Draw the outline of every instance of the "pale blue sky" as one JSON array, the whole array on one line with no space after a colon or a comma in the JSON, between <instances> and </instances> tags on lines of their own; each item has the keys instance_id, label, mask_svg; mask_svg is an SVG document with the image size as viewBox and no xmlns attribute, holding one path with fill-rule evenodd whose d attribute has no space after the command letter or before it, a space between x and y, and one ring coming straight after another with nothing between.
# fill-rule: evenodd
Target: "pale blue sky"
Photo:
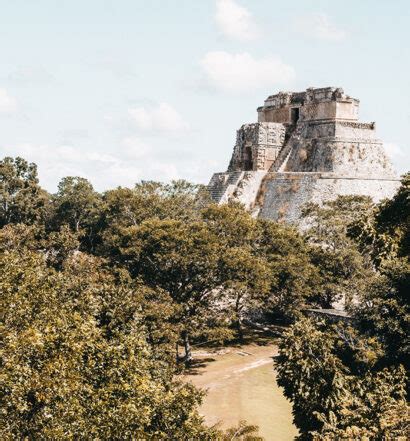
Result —
<instances>
[{"instance_id":1,"label":"pale blue sky","mask_svg":"<svg viewBox=\"0 0 410 441\"><path fill-rule=\"evenodd\" d=\"M0 0L0 155L21 155L38 164L42 185L53 192L62 176L77 175L87 177L99 191L119 185L132 185L140 179L166 180L179 177L206 184L213 172L226 170L235 139L235 131L243 123L256 121L256 109L268 95L283 90L303 90L307 87L340 86L350 95L361 99L360 118L364 121L376 121L378 135L384 141L398 171L403 172L410 168L410 130L409 37L410 2L402 0L318 1L296 0L285 2L266 0Z\"/></svg>"}]
</instances>

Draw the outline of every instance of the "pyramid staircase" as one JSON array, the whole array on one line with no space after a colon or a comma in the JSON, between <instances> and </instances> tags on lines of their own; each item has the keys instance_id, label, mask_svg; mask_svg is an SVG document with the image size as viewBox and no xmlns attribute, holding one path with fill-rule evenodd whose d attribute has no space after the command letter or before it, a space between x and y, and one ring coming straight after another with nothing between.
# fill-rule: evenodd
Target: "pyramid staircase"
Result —
<instances>
[{"instance_id":1,"label":"pyramid staircase","mask_svg":"<svg viewBox=\"0 0 410 441\"><path fill-rule=\"evenodd\" d=\"M303 124L298 124L292 128L290 132L289 137L287 141L280 151L277 157L273 163L269 171L274 172L284 171L288 160L292 151L293 146L295 141L299 141L304 131L305 127Z\"/></svg>"},{"instance_id":2,"label":"pyramid staircase","mask_svg":"<svg viewBox=\"0 0 410 441\"><path fill-rule=\"evenodd\" d=\"M234 172L222 173L215 174L213 178L208 186L208 190L211 196L212 200L216 202L220 202L223 197L230 189L231 186L233 191L234 187L235 188L242 177L244 173L243 171L238 171ZM220 179L221 175L225 177L225 181L221 183Z\"/></svg>"}]
</instances>

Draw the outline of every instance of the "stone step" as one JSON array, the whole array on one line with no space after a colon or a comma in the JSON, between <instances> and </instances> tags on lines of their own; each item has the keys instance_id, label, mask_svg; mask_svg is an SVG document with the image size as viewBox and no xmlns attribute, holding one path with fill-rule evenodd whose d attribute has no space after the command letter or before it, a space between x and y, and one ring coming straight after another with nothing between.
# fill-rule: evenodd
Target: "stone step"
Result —
<instances>
[{"instance_id":1,"label":"stone step","mask_svg":"<svg viewBox=\"0 0 410 441\"><path fill-rule=\"evenodd\" d=\"M234 185L237 183L241 176L243 172L241 171L237 171L239 172L232 172L229 177L226 183L226 184L230 185Z\"/></svg>"},{"instance_id":2,"label":"stone step","mask_svg":"<svg viewBox=\"0 0 410 441\"><path fill-rule=\"evenodd\" d=\"M235 172L229 172L229 175L225 182L221 183L216 182L214 183L211 182L209 186L208 185L208 190L213 201L220 202L220 201L230 186L236 186L243 174L242 170Z\"/></svg>"},{"instance_id":3,"label":"stone step","mask_svg":"<svg viewBox=\"0 0 410 441\"><path fill-rule=\"evenodd\" d=\"M306 127L302 124L298 124L292 131L288 140L284 146L283 146L274 162L271 167L270 171L276 172L278 171L282 171L291 153L291 151L295 141L298 141L302 135Z\"/></svg>"},{"instance_id":4,"label":"stone step","mask_svg":"<svg viewBox=\"0 0 410 441\"><path fill-rule=\"evenodd\" d=\"M272 165L270 170L274 172L279 171L279 170L286 159L287 159L292 148L292 139L289 139L289 140L285 146L281 149L277 157Z\"/></svg>"},{"instance_id":5,"label":"stone step","mask_svg":"<svg viewBox=\"0 0 410 441\"><path fill-rule=\"evenodd\" d=\"M215 197L221 198L225 192L223 191L212 191L211 189L211 193L210 191L212 197L214 198Z\"/></svg>"}]
</instances>

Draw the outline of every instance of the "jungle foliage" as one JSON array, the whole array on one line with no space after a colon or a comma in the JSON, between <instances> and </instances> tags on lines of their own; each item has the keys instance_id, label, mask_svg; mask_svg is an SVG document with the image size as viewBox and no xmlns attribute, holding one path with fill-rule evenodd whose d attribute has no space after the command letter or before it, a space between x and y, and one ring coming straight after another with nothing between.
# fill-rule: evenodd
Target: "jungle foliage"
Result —
<instances>
[{"instance_id":1,"label":"jungle foliage","mask_svg":"<svg viewBox=\"0 0 410 441\"><path fill-rule=\"evenodd\" d=\"M243 339L245 326L266 318L292 325L284 338L278 363L279 381L294 404L295 420L303 435L326 437L363 427L370 432L386 426L388 434L401 433L404 385L403 363L407 356L406 337L408 277L408 178L394 199L376 207L364 198L343 198L325 207L309 206L306 211L312 226L304 235L291 226L253 218L239 204L212 205L204 188L181 180L165 184L143 181L130 188L116 188L100 194L84 177L63 177L54 195L40 188L36 166L19 157L0 160L1 343L0 428L2 439L233 439L258 439L254 427L243 423L227 432L205 426L197 410L204 394L179 380L177 375L192 359L192 345ZM354 326L334 327L301 318L301 311L309 307L327 307L344 296L356 318Z\"/></svg>"},{"instance_id":2,"label":"jungle foliage","mask_svg":"<svg viewBox=\"0 0 410 441\"><path fill-rule=\"evenodd\" d=\"M329 440L337 439L406 440L409 434L409 407L407 403L409 356L409 301L410 285L409 244L410 222L410 175L405 175L396 196L375 206L366 198L343 197L322 207L308 206L304 215L313 217L314 221L306 239L316 247L315 257L318 250L323 250L322 258L336 261L341 267L339 285L352 300L349 306L351 318L347 321L333 322L325 319L301 318L290 327L282 339L276 364L278 371L278 384L284 388L285 394L293 403L294 420L300 431L300 439ZM334 271L330 270L325 287L333 284ZM320 266L321 271L333 267L332 263Z\"/></svg>"}]
</instances>

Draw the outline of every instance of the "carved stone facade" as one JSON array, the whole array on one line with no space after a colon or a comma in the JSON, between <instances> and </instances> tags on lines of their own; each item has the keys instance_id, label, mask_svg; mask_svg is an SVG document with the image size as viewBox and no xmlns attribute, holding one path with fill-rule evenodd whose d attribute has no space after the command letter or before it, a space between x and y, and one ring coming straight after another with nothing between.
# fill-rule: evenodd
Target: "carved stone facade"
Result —
<instances>
[{"instance_id":1,"label":"carved stone facade","mask_svg":"<svg viewBox=\"0 0 410 441\"><path fill-rule=\"evenodd\" d=\"M283 124L275 123L253 123L251 124L244 124L237 132L236 142L230 164L228 168L229 171L250 171L267 170L271 167L284 143L285 139L286 128Z\"/></svg>"},{"instance_id":2,"label":"carved stone facade","mask_svg":"<svg viewBox=\"0 0 410 441\"><path fill-rule=\"evenodd\" d=\"M227 173L214 174L208 187L213 199L220 203L233 199L241 202L259 216L289 222L298 223L303 205L309 201L320 203L334 198L341 194L369 195L376 201L393 195L399 184L390 162L385 154L382 143L376 136L375 123L358 122L359 100L350 97L340 88L309 88L304 92L281 93L267 97L263 106L258 108L258 123L244 124L237 132L237 139Z\"/></svg>"}]
</instances>

